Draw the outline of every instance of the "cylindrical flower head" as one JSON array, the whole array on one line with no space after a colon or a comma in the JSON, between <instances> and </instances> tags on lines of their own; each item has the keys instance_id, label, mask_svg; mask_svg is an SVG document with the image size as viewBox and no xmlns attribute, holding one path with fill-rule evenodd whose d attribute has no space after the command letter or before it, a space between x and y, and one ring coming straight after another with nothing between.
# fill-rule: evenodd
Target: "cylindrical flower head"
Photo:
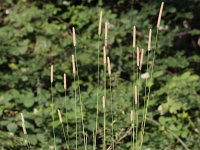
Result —
<instances>
[{"instance_id":1,"label":"cylindrical flower head","mask_svg":"<svg viewBox=\"0 0 200 150\"><path fill-rule=\"evenodd\" d=\"M22 112L21 115L21 119L23 132L24 134L28 134L27 133L25 126L24 116Z\"/></svg>"},{"instance_id":2,"label":"cylindrical flower head","mask_svg":"<svg viewBox=\"0 0 200 150\"><path fill-rule=\"evenodd\" d=\"M103 50L103 54L104 60L104 64L106 64L106 47L104 45Z\"/></svg>"},{"instance_id":3,"label":"cylindrical flower head","mask_svg":"<svg viewBox=\"0 0 200 150\"><path fill-rule=\"evenodd\" d=\"M75 61L74 55L72 55L72 62L73 72L74 76L76 74Z\"/></svg>"},{"instance_id":4,"label":"cylindrical flower head","mask_svg":"<svg viewBox=\"0 0 200 150\"><path fill-rule=\"evenodd\" d=\"M51 65L51 83L53 83L53 65Z\"/></svg>"},{"instance_id":5,"label":"cylindrical flower head","mask_svg":"<svg viewBox=\"0 0 200 150\"><path fill-rule=\"evenodd\" d=\"M58 108L58 114L60 122L61 124L62 122L62 118L60 110Z\"/></svg>"},{"instance_id":6,"label":"cylindrical flower head","mask_svg":"<svg viewBox=\"0 0 200 150\"><path fill-rule=\"evenodd\" d=\"M138 68L140 64L140 51L138 46L137 49L137 59L136 57L137 61L136 59L137 65Z\"/></svg>"},{"instance_id":7,"label":"cylindrical flower head","mask_svg":"<svg viewBox=\"0 0 200 150\"><path fill-rule=\"evenodd\" d=\"M76 45L76 37L75 28L73 26L72 30L73 34L73 44L75 48Z\"/></svg>"},{"instance_id":8,"label":"cylindrical flower head","mask_svg":"<svg viewBox=\"0 0 200 150\"><path fill-rule=\"evenodd\" d=\"M64 88L66 91L66 74L64 72Z\"/></svg>"},{"instance_id":9,"label":"cylindrical flower head","mask_svg":"<svg viewBox=\"0 0 200 150\"><path fill-rule=\"evenodd\" d=\"M102 15L103 13L101 9L99 16L99 20L98 33L99 37L101 35L101 31L102 19Z\"/></svg>"},{"instance_id":10,"label":"cylindrical flower head","mask_svg":"<svg viewBox=\"0 0 200 150\"><path fill-rule=\"evenodd\" d=\"M136 46L136 27L134 25L133 30L133 48L137 47Z\"/></svg>"},{"instance_id":11,"label":"cylindrical flower head","mask_svg":"<svg viewBox=\"0 0 200 150\"><path fill-rule=\"evenodd\" d=\"M151 43L152 33L152 29L149 29L149 33L148 46L148 51L152 50L151 49Z\"/></svg>"},{"instance_id":12,"label":"cylindrical flower head","mask_svg":"<svg viewBox=\"0 0 200 150\"><path fill-rule=\"evenodd\" d=\"M137 86L135 86L135 104L136 106L138 101L137 98Z\"/></svg>"},{"instance_id":13,"label":"cylindrical flower head","mask_svg":"<svg viewBox=\"0 0 200 150\"><path fill-rule=\"evenodd\" d=\"M102 107L105 108L106 104L105 100L105 96L103 96L102 99Z\"/></svg>"},{"instance_id":14,"label":"cylindrical flower head","mask_svg":"<svg viewBox=\"0 0 200 150\"><path fill-rule=\"evenodd\" d=\"M144 49L141 50L140 65L140 69L139 67L140 71L142 68L143 59L144 55Z\"/></svg>"},{"instance_id":15,"label":"cylindrical flower head","mask_svg":"<svg viewBox=\"0 0 200 150\"><path fill-rule=\"evenodd\" d=\"M164 5L164 2L162 2L160 8L159 14L157 22L157 28L161 27L160 26L161 19Z\"/></svg>"},{"instance_id":16,"label":"cylindrical flower head","mask_svg":"<svg viewBox=\"0 0 200 150\"><path fill-rule=\"evenodd\" d=\"M131 122L132 122L134 118L134 114L133 110L131 110L131 114L130 119L131 117Z\"/></svg>"},{"instance_id":17,"label":"cylindrical flower head","mask_svg":"<svg viewBox=\"0 0 200 150\"><path fill-rule=\"evenodd\" d=\"M108 36L108 22L105 22L105 47L107 47L107 42L108 38L107 40Z\"/></svg>"},{"instance_id":18,"label":"cylindrical flower head","mask_svg":"<svg viewBox=\"0 0 200 150\"><path fill-rule=\"evenodd\" d=\"M110 59L111 58L107 57L108 70L108 75L111 76L111 72Z\"/></svg>"}]
</instances>

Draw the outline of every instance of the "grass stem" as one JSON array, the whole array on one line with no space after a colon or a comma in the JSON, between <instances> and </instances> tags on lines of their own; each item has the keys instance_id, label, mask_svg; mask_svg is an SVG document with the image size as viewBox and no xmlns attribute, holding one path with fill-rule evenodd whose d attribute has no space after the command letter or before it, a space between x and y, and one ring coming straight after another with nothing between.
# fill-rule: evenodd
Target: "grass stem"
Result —
<instances>
[{"instance_id":1,"label":"grass stem","mask_svg":"<svg viewBox=\"0 0 200 150\"><path fill-rule=\"evenodd\" d=\"M68 111L67 98L66 94L67 90L66 83L66 74L64 74L64 85L65 99L65 107L66 111L65 112L66 114L65 115L67 126L67 148L70 149L69 138L69 126L68 115Z\"/></svg>"},{"instance_id":2,"label":"grass stem","mask_svg":"<svg viewBox=\"0 0 200 150\"><path fill-rule=\"evenodd\" d=\"M54 119L54 105L53 92L53 85L52 87L53 81L53 65L51 65L51 101L52 115L52 126L54 141L54 149L56 150L56 143L55 132Z\"/></svg>"}]
</instances>

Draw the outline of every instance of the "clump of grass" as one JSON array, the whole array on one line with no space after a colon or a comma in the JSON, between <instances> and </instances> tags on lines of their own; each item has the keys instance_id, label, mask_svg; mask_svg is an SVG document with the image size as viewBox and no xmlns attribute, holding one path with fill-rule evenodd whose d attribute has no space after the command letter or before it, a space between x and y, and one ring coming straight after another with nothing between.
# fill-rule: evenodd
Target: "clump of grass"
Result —
<instances>
[{"instance_id":1,"label":"clump of grass","mask_svg":"<svg viewBox=\"0 0 200 150\"><path fill-rule=\"evenodd\" d=\"M133 26L133 70L133 74L137 73L135 79L133 81L133 99L131 113L131 127L130 131L132 132L131 137L132 135L132 149L142 149L143 141L145 130L145 126L147 115L148 108L148 104L150 99L151 86L147 83L152 80L153 76L155 60L155 52L158 47L158 36L161 19L164 4L162 1L159 13L157 23L157 29L155 41L155 47L153 48L151 43L152 41L152 29L149 29L149 35L147 51L147 73L151 72L150 73L150 79L147 78L145 82L145 91L144 102L141 127L141 131L139 132L139 118L140 100L141 80L141 72L143 68L143 62L145 55L145 49L137 47L136 42L136 26ZM108 43L108 22L105 22L103 55L103 95L102 99L103 117L103 150L106 150L107 145L106 144L106 102L107 96L106 98L107 92L107 71L108 71L110 90L109 89L110 94L112 125L111 123L112 137L112 149L115 149L114 128L113 102L112 91L112 82L111 84L112 78L111 71L110 58L106 56L106 52ZM84 149L87 150L87 136L85 132L84 120L83 111L83 107L79 77L78 69L77 56L77 48L75 28L73 26L72 30L73 34L73 39L74 55L72 55L72 63L74 82L74 104L75 118L76 126L75 124L76 136L76 142L75 149L78 150L78 126L77 103L77 96L79 97L81 116L82 131L84 143ZM93 149L95 150L97 147L96 143L97 137L98 127L99 107L100 73L100 42L101 34L102 16L103 12L101 10L99 15L98 38L98 78L96 104L96 121L95 130L92 131L93 137ZM66 74L64 74L64 84L65 98L66 112L67 132L67 136L66 136L61 113L58 108L58 115L62 129L67 148L70 149L69 146L68 120L67 111L68 111L66 97L66 92L67 88L66 81ZM54 141L54 149L56 150L56 145L54 117L54 110L53 85L53 65L51 65L50 81L51 83L51 101L52 113L51 111L52 119L52 125ZM25 127L24 118L23 114L21 113L22 126L23 132L26 136L28 142L27 146L29 150L31 148L27 132ZM150 53L152 49L153 49L153 58L152 57L153 62L151 68L149 67ZM134 55L136 51L136 60ZM140 142L139 139L139 134L140 132ZM78 90L78 95L77 94L77 88Z\"/></svg>"}]
</instances>

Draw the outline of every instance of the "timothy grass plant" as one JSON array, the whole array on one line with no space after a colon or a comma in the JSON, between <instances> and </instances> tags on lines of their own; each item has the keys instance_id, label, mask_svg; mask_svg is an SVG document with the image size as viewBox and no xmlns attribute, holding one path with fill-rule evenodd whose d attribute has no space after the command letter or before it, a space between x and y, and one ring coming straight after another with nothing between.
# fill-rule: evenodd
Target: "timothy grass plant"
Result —
<instances>
[{"instance_id":1,"label":"timothy grass plant","mask_svg":"<svg viewBox=\"0 0 200 150\"><path fill-rule=\"evenodd\" d=\"M75 59L73 54L72 56L72 66L73 70L74 84L74 104L75 118L75 137L76 145L75 143L76 150L78 149L78 130L77 115L77 96L76 81L76 74Z\"/></svg>"},{"instance_id":2,"label":"timothy grass plant","mask_svg":"<svg viewBox=\"0 0 200 150\"><path fill-rule=\"evenodd\" d=\"M99 19L98 34L98 59L97 57L98 61L98 75L97 79L98 77L97 82L97 91L96 106L96 119L95 128L96 126L94 137L94 143L93 150L97 149L96 148L96 140L98 139L96 139L98 132L98 125L99 109L99 97L100 81L100 41L101 37L102 23L102 19L103 11L101 10L99 15Z\"/></svg>"},{"instance_id":3,"label":"timothy grass plant","mask_svg":"<svg viewBox=\"0 0 200 150\"><path fill-rule=\"evenodd\" d=\"M113 145L112 143L112 149L114 149L114 122L113 107L113 103L112 88L112 81L111 70L111 66L110 59L111 58L107 57L107 66L108 70L109 82L109 87L110 97L111 109L110 107L111 111L111 127L112 141Z\"/></svg>"},{"instance_id":4,"label":"timothy grass plant","mask_svg":"<svg viewBox=\"0 0 200 150\"><path fill-rule=\"evenodd\" d=\"M151 87L149 82L152 82L155 62L156 55L156 51L158 48L158 38L159 30L164 3L162 1L158 17L156 29L155 44L153 48L152 43L152 29L149 29L148 41L148 45L147 50L137 46L136 33L136 26L133 26L133 39L132 43L133 62L133 83L131 83L132 89L133 87L131 96L133 96L130 119L131 121L129 122L130 128L126 134L122 138L118 138L114 133L114 113L115 111L113 105L112 77L111 70L110 57L107 57L108 43L108 29L109 23L105 21L104 32L104 36L103 59L102 61L103 65L103 76L100 80L100 67L101 62L100 57L101 30L102 22L102 16L103 12L101 10L99 14L98 39L98 51L97 80L96 105L96 109L95 128L92 129L92 134L93 150L97 150L97 136L99 131L103 131L102 132L103 137L101 137L102 142L101 146L103 150L107 150L107 145L110 144L108 148L109 149L116 149L119 140L123 139L125 136L129 136L131 139L131 150L142 150L145 132L145 127L147 118L148 106L150 98L151 91ZM75 149L78 150L79 148L78 146L82 144L79 140L78 121L79 123L77 107L78 109L80 106L80 109L82 133L84 148L85 150L89 149L87 144L88 140L87 135L85 130L84 117L84 105L82 99L81 93L81 89L78 69L77 48L75 28L73 26L72 30L73 36L73 43L74 53L72 56L72 62L74 90L74 103L75 125ZM63 123L62 115L60 110L58 108L58 116L62 129L63 134L67 149L74 149L73 144L70 144L68 112L67 95L67 91L66 74L64 74L63 79L65 107L65 117L67 125L66 132ZM51 65L50 79L51 87L51 107L52 125L54 144L54 149L56 150L56 143L54 109L53 84L53 65ZM103 130L99 130L99 102L100 92L103 93L102 99L103 119ZM145 87L142 87L141 75L143 70L145 70L145 67L143 67L143 62L146 58L146 54L147 56L146 72L149 76L145 80ZM107 138L109 133L107 128L106 121L108 115L111 116L111 136L112 138L111 143L108 142ZM27 132L26 131L23 114L21 114L22 126L23 131L26 136L27 144L27 148L30 149L31 148ZM109 108L106 103L110 95L110 114L106 114ZM141 106L142 102L141 101L143 97L141 93L144 88L144 94L143 106ZM150 67L149 61L152 60L152 63ZM139 114L142 108L142 115ZM152 59L150 53L153 53ZM99 84L102 79L102 85ZM79 106L76 105L79 101ZM108 75L108 81L106 80ZM109 89L107 92L107 88Z\"/></svg>"},{"instance_id":5,"label":"timothy grass plant","mask_svg":"<svg viewBox=\"0 0 200 150\"><path fill-rule=\"evenodd\" d=\"M76 36L75 29L73 26L72 30L73 34L73 43L75 55L74 54L75 60L75 64L76 74L75 79L77 75L78 87L79 101L80 103L81 115L82 131L84 142L84 146L85 150L87 150L87 144L86 139L87 141L86 137L87 138L86 136L84 122L83 109L83 105L81 93L80 84L79 74L78 69L79 71L77 61L77 53L76 40Z\"/></svg>"},{"instance_id":6,"label":"timothy grass plant","mask_svg":"<svg viewBox=\"0 0 200 150\"><path fill-rule=\"evenodd\" d=\"M161 21L162 14L164 5L164 2L162 2L160 8L157 22L156 31L155 44L153 50L152 67L151 65L150 71L150 75L149 82L152 82L154 70L154 68L156 56L155 54L157 49L158 49L158 39L159 29ZM150 100L151 86L148 84L147 86L148 81L148 79L146 80L145 89L145 99L147 99L143 101L146 101L144 106L144 114L142 127L141 142L140 149L142 149L143 139L143 138L145 131L144 132L145 128L145 127L147 115L149 100ZM151 43L152 31L150 28L149 32L148 49L147 68L147 72L149 72L149 67L148 65L149 61L150 57L149 59L149 53L151 49ZM148 87L147 97L146 94L146 89Z\"/></svg>"}]
</instances>

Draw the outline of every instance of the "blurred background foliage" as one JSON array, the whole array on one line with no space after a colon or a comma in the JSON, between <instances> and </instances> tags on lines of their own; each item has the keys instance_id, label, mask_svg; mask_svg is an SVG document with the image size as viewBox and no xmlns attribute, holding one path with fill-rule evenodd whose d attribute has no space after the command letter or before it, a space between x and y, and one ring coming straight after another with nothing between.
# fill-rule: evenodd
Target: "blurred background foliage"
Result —
<instances>
[{"instance_id":1,"label":"blurred background foliage","mask_svg":"<svg viewBox=\"0 0 200 150\"><path fill-rule=\"evenodd\" d=\"M74 136L75 132L74 125L75 123L73 109L73 79L71 63L71 56L74 52L72 44L72 33L71 28L75 26L77 34L77 52L82 95L84 106L84 116L88 138L88 148L92 147L92 132L95 127L95 114L97 79L97 43L98 15L100 10L103 9L103 22L108 21L109 25L108 46L108 54L112 62L113 82L114 115L115 119L114 128L116 138L122 136L130 126L130 115L132 96L132 81L134 77L132 73L132 29L133 25L137 25L137 45L147 50L148 32L148 28L153 28L153 40L155 40L156 26L158 13L161 2L160 0L145 0L141 1L137 0L98 0L46 0L42 1L38 0L0 0L0 121L0 149L25 149L20 117L21 112L25 113L26 126L30 137L30 141L33 149L49 149L53 144L50 103L51 103L50 92L50 65L54 63L55 71L53 89L54 96L56 103L56 108L60 108L64 114L65 107L64 102L63 73L67 73L67 97L69 120L70 145L74 145L75 141ZM159 49L156 53L156 62L152 91L151 95L143 149L161 149L170 150L174 149L178 150L185 149L184 144L190 149L195 150L200 149L200 82L199 77L200 69L199 65L200 59L200 17L199 12L200 8L200 4L199 0L166 0L165 3L162 21L159 33ZM64 146L64 140L61 127L56 115L56 134L57 142L60 148ZM131 138L129 133L124 139L118 142L116 149L125 150L130 149L131 145ZM101 143L102 133L100 128L98 136L98 147L101 148ZM108 134L110 131L111 117L107 116L108 128ZM99 126L102 127L102 116L100 111L100 122ZM80 150L83 145L83 141L79 140ZM79 124L79 130L81 130L81 124ZM109 135L107 141L110 141ZM141 71L145 73L145 69Z\"/></svg>"}]
</instances>

